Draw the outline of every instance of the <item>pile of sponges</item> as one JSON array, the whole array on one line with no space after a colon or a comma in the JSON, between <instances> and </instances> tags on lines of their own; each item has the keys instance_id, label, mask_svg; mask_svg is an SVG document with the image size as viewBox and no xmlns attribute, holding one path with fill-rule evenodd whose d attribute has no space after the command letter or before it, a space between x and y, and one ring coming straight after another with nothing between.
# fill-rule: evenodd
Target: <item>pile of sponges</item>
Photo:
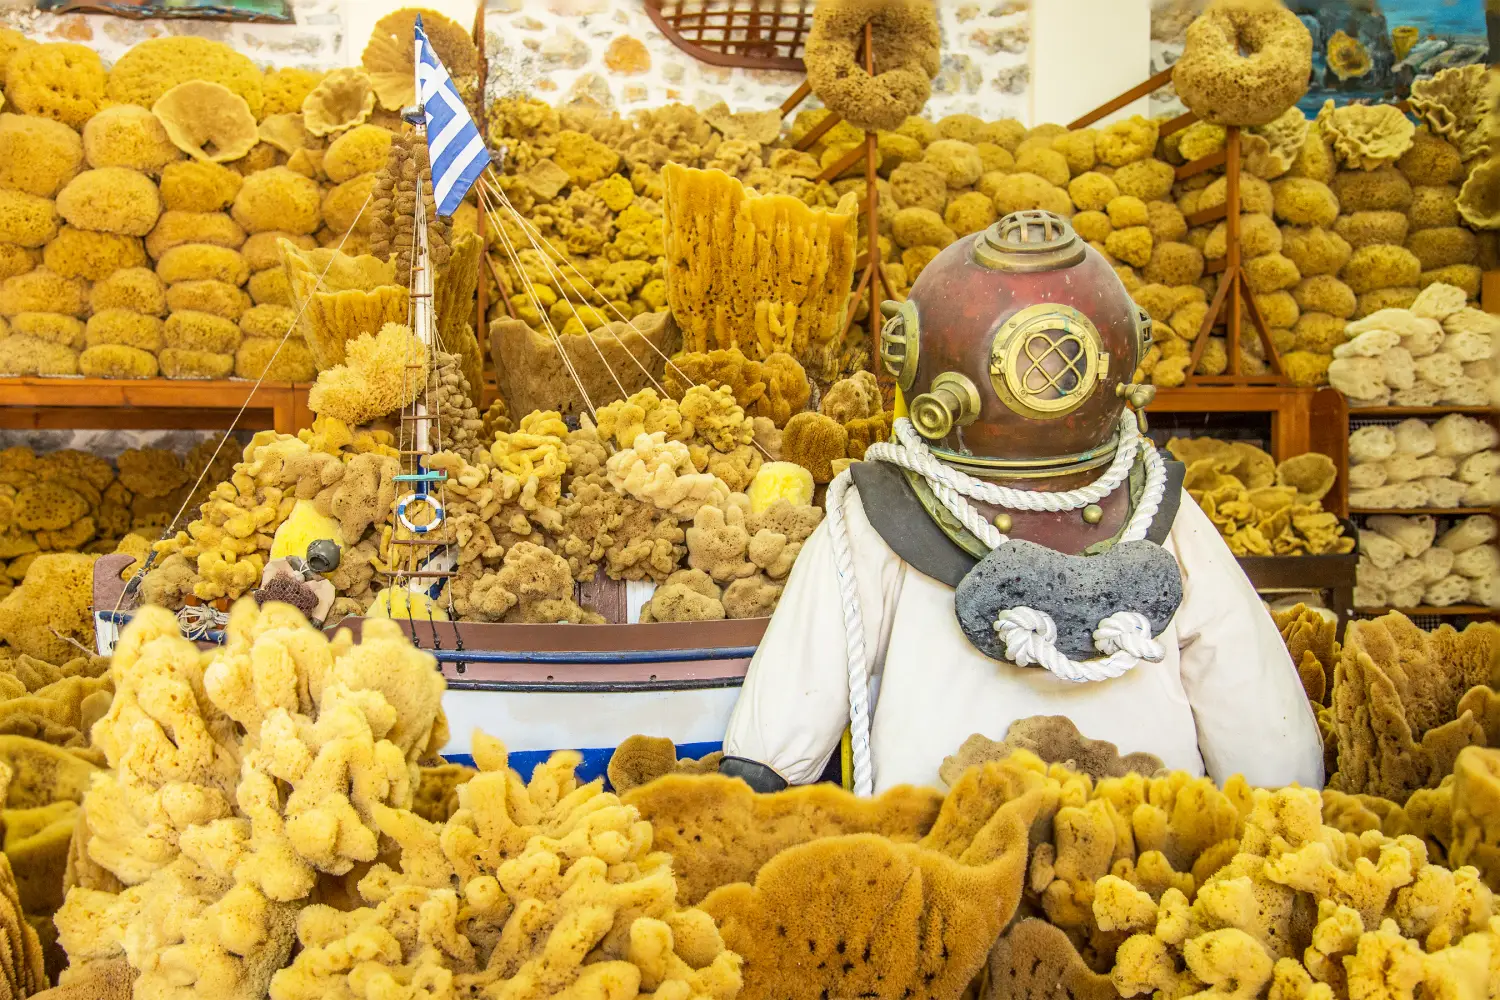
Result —
<instances>
[{"instance_id":1,"label":"pile of sponges","mask_svg":"<svg viewBox=\"0 0 1500 1000\"><path fill-rule=\"evenodd\" d=\"M1335 358L1329 367L1329 382L1347 397L1352 407L1385 406L1421 407L1438 405L1473 406L1491 405L1500 389L1500 371L1494 359L1500 339L1500 318L1467 306L1466 292L1454 286L1436 282L1423 290L1409 308L1386 308L1344 326L1346 341L1333 348Z\"/></svg>"},{"instance_id":2,"label":"pile of sponges","mask_svg":"<svg viewBox=\"0 0 1500 1000\"><path fill-rule=\"evenodd\" d=\"M1349 500L1351 507L1379 510L1425 508L1488 507L1500 501L1500 432L1487 420L1453 412L1433 422L1413 417L1392 426L1373 424L1359 427L1350 433Z\"/></svg>"},{"instance_id":3,"label":"pile of sponges","mask_svg":"<svg viewBox=\"0 0 1500 1000\"><path fill-rule=\"evenodd\" d=\"M1489 515L1473 515L1459 521L1438 535L1436 519L1429 515L1378 515L1368 518L1360 533L1358 577L1354 604L1363 608L1436 606L1443 607L1465 603L1488 607L1500 607L1500 548L1496 544L1496 521Z\"/></svg>"},{"instance_id":4,"label":"pile of sponges","mask_svg":"<svg viewBox=\"0 0 1500 1000\"><path fill-rule=\"evenodd\" d=\"M1297 555L1351 552L1355 541L1345 535L1338 517L1322 509L1321 500L1336 483L1337 468L1328 456L1312 452L1277 463L1268 453L1246 442L1203 438L1172 438L1166 449L1187 467L1183 487L1221 531L1232 552L1241 556Z\"/></svg>"}]
</instances>

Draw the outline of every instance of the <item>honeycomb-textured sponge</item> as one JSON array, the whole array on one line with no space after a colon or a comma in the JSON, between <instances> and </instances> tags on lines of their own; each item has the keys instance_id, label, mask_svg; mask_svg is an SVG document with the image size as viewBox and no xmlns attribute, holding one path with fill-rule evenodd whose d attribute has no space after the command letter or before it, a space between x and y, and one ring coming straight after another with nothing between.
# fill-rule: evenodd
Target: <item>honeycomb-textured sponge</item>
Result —
<instances>
[{"instance_id":1,"label":"honeycomb-textured sponge","mask_svg":"<svg viewBox=\"0 0 1500 1000\"><path fill-rule=\"evenodd\" d=\"M1283 234L1270 215L1262 213L1245 213L1240 216L1240 243L1242 257L1251 258L1282 251L1284 245ZM1211 261L1227 255L1227 224L1219 221L1211 232L1203 249L1205 257Z\"/></svg>"},{"instance_id":2,"label":"honeycomb-textured sponge","mask_svg":"<svg viewBox=\"0 0 1500 1000\"><path fill-rule=\"evenodd\" d=\"M1408 309L1414 303L1421 290L1416 284L1408 286L1385 287L1359 294L1356 309L1351 319L1360 319L1386 309Z\"/></svg>"},{"instance_id":3,"label":"honeycomb-textured sponge","mask_svg":"<svg viewBox=\"0 0 1500 1000\"><path fill-rule=\"evenodd\" d=\"M239 324L245 338L273 338L279 341L291 330L297 318L296 311L286 306L272 305L255 305L248 310L239 318Z\"/></svg>"},{"instance_id":4,"label":"honeycomb-textured sponge","mask_svg":"<svg viewBox=\"0 0 1500 1000\"><path fill-rule=\"evenodd\" d=\"M1333 229L1354 251L1375 244L1385 243L1403 245L1410 224L1405 213L1393 210L1355 212L1340 216L1334 224Z\"/></svg>"},{"instance_id":5,"label":"honeycomb-textured sponge","mask_svg":"<svg viewBox=\"0 0 1500 1000\"><path fill-rule=\"evenodd\" d=\"M1150 158L1133 162L1120 167L1114 173L1113 178L1122 194L1133 196L1147 202L1159 200L1168 197L1172 190L1175 174L1171 165L1159 159Z\"/></svg>"},{"instance_id":6,"label":"honeycomb-textured sponge","mask_svg":"<svg viewBox=\"0 0 1500 1000\"><path fill-rule=\"evenodd\" d=\"M1334 348L1345 342L1344 329L1347 319L1322 312L1303 312L1299 317L1293 331L1295 349L1317 353L1331 354Z\"/></svg>"},{"instance_id":7,"label":"honeycomb-textured sponge","mask_svg":"<svg viewBox=\"0 0 1500 1000\"><path fill-rule=\"evenodd\" d=\"M324 74L317 71L292 67L281 67L269 71L263 76L262 89L264 102L261 113L262 118L277 114L293 114L300 113L303 101L322 79Z\"/></svg>"},{"instance_id":8,"label":"honeycomb-textured sponge","mask_svg":"<svg viewBox=\"0 0 1500 1000\"><path fill-rule=\"evenodd\" d=\"M45 268L40 268L11 278L0 284L0 315L11 316L23 312L52 312L81 317L86 313L85 297L88 286L81 280L64 278Z\"/></svg>"},{"instance_id":9,"label":"honeycomb-textured sponge","mask_svg":"<svg viewBox=\"0 0 1500 1000\"><path fill-rule=\"evenodd\" d=\"M1074 215L1071 222L1076 234L1085 241L1103 243L1113 231L1113 226L1107 214L1102 211L1092 210L1090 211L1081 211Z\"/></svg>"},{"instance_id":10,"label":"honeycomb-textured sponge","mask_svg":"<svg viewBox=\"0 0 1500 1000\"><path fill-rule=\"evenodd\" d=\"M1391 288L1416 286L1422 269L1420 259L1403 247L1383 244L1364 247L1356 251L1341 272L1341 277L1356 294Z\"/></svg>"},{"instance_id":11,"label":"honeycomb-textured sponge","mask_svg":"<svg viewBox=\"0 0 1500 1000\"><path fill-rule=\"evenodd\" d=\"M1304 277L1337 274L1348 262L1354 252L1346 240L1333 231L1321 228L1304 229L1289 227L1282 231L1282 253L1292 260Z\"/></svg>"},{"instance_id":12,"label":"honeycomb-textured sponge","mask_svg":"<svg viewBox=\"0 0 1500 1000\"><path fill-rule=\"evenodd\" d=\"M98 110L105 91L105 75L98 53L84 45L63 42L28 46L14 53L7 62L5 73L5 95L17 111L50 119L75 129L81 129Z\"/></svg>"},{"instance_id":13,"label":"honeycomb-textured sponge","mask_svg":"<svg viewBox=\"0 0 1500 1000\"><path fill-rule=\"evenodd\" d=\"M1411 184L1394 166L1387 165L1371 171L1355 170L1343 170L1338 172L1331 185L1343 212L1391 210L1406 211L1410 206L1413 196Z\"/></svg>"},{"instance_id":14,"label":"honeycomb-textured sponge","mask_svg":"<svg viewBox=\"0 0 1500 1000\"><path fill-rule=\"evenodd\" d=\"M1354 313L1357 302L1356 295L1350 287L1331 273L1325 273L1304 277L1293 290L1293 297L1303 313L1321 313L1345 320Z\"/></svg>"},{"instance_id":15,"label":"honeycomb-textured sponge","mask_svg":"<svg viewBox=\"0 0 1500 1000\"><path fill-rule=\"evenodd\" d=\"M1434 186L1461 182L1466 174L1460 152L1454 145L1441 137L1433 135L1425 126L1417 130L1413 137L1413 144L1396 162L1395 167L1413 186Z\"/></svg>"},{"instance_id":16,"label":"honeycomb-textured sponge","mask_svg":"<svg viewBox=\"0 0 1500 1000\"><path fill-rule=\"evenodd\" d=\"M243 182L242 174L220 164L195 160L188 160L168 164L163 171L160 182L161 197L166 210L195 213L221 212L232 204Z\"/></svg>"},{"instance_id":17,"label":"honeycomb-textured sponge","mask_svg":"<svg viewBox=\"0 0 1500 1000\"><path fill-rule=\"evenodd\" d=\"M43 258L46 267L65 277L99 280L119 270L144 265L147 259L140 238L113 233L87 231L64 225L44 249Z\"/></svg>"},{"instance_id":18,"label":"honeycomb-textured sponge","mask_svg":"<svg viewBox=\"0 0 1500 1000\"><path fill-rule=\"evenodd\" d=\"M83 161L83 144L77 132L64 124L37 115L0 114L0 188L13 189L44 198L54 197L64 184L78 173Z\"/></svg>"},{"instance_id":19,"label":"honeycomb-textured sponge","mask_svg":"<svg viewBox=\"0 0 1500 1000\"><path fill-rule=\"evenodd\" d=\"M1147 224L1151 231L1156 242L1185 242L1189 230L1184 216L1174 203L1164 200L1147 202L1148 218Z\"/></svg>"},{"instance_id":20,"label":"honeycomb-textured sponge","mask_svg":"<svg viewBox=\"0 0 1500 1000\"><path fill-rule=\"evenodd\" d=\"M941 172L948 187L954 189L972 186L983 173L983 163L977 149L969 143L951 139L939 139L930 144L924 151L923 161Z\"/></svg>"},{"instance_id":21,"label":"honeycomb-textured sponge","mask_svg":"<svg viewBox=\"0 0 1500 1000\"><path fill-rule=\"evenodd\" d=\"M997 212L1003 217L1014 212L1035 209L1050 211L1064 217L1071 217L1074 211L1072 202L1066 190L1051 184L1040 176L1029 173L1017 173L1003 176L993 197Z\"/></svg>"},{"instance_id":22,"label":"honeycomb-textured sponge","mask_svg":"<svg viewBox=\"0 0 1500 1000\"><path fill-rule=\"evenodd\" d=\"M273 230L284 230L300 234L310 234L316 232L321 221L321 195L316 181L283 167L276 167L254 173L245 179L233 203L232 216L249 234Z\"/></svg>"},{"instance_id":23,"label":"honeycomb-textured sponge","mask_svg":"<svg viewBox=\"0 0 1500 1000\"><path fill-rule=\"evenodd\" d=\"M188 35L179 35L144 40L138 43L117 60L109 73L105 94L114 102L150 107L165 93L180 83L192 80L203 80L220 84L243 98L258 119L263 112L262 73L249 58L224 43Z\"/></svg>"},{"instance_id":24,"label":"honeycomb-textured sponge","mask_svg":"<svg viewBox=\"0 0 1500 1000\"><path fill-rule=\"evenodd\" d=\"M1083 211L1103 211L1112 200L1120 195L1120 189L1113 178L1096 171L1091 171L1080 174L1068 183L1068 193L1078 210Z\"/></svg>"},{"instance_id":25,"label":"honeycomb-textured sponge","mask_svg":"<svg viewBox=\"0 0 1500 1000\"><path fill-rule=\"evenodd\" d=\"M1135 226L1146 226L1149 220L1149 214L1144 201L1133 196L1123 194L1111 200L1106 209L1112 226L1117 229Z\"/></svg>"},{"instance_id":26,"label":"honeycomb-textured sponge","mask_svg":"<svg viewBox=\"0 0 1500 1000\"><path fill-rule=\"evenodd\" d=\"M976 191L959 194L950 200L944 213L943 220L957 235L961 236L984 229L996 221L997 215L992 198Z\"/></svg>"},{"instance_id":27,"label":"honeycomb-textured sponge","mask_svg":"<svg viewBox=\"0 0 1500 1000\"><path fill-rule=\"evenodd\" d=\"M247 238L244 230L228 215L222 212L199 213L169 210L162 213L156 226L146 238L145 249L152 259L159 260L168 250L187 244L207 244L234 249L241 247Z\"/></svg>"},{"instance_id":28,"label":"honeycomb-textured sponge","mask_svg":"<svg viewBox=\"0 0 1500 1000\"><path fill-rule=\"evenodd\" d=\"M904 248L919 246L945 247L956 239L955 233L944 221L943 217L927 208L903 208L897 213L892 225L892 234L897 244Z\"/></svg>"},{"instance_id":29,"label":"honeycomb-textured sponge","mask_svg":"<svg viewBox=\"0 0 1500 1000\"><path fill-rule=\"evenodd\" d=\"M1280 357L1283 371L1293 385L1301 387L1309 387L1328 384L1328 369L1333 359L1331 354L1299 350L1283 353Z\"/></svg>"},{"instance_id":30,"label":"honeycomb-textured sponge","mask_svg":"<svg viewBox=\"0 0 1500 1000\"><path fill-rule=\"evenodd\" d=\"M1095 142L1098 159L1110 166L1119 167L1152 156L1160 133L1158 123L1137 115L1129 119L1115 122L1098 131Z\"/></svg>"},{"instance_id":31,"label":"honeycomb-textured sponge","mask_svg":"<svg viewBox=\"0 0 1500 1000\"><path fill-rule=\"evenodd\" d=\"M10 317L10 324L13 335L19 335L58 344L77 350L83 348L85 328L83 321L75 317L57 313L41 312L23 312Z\"/></svg>"},{"instance_id":32,"label":"honeycomb-textured sponge","mask_svg":"<svg viewBox=\"0 0 1500 1000\"><path fill-rule=\"evenodd\" d=\"M324 224L330 233L341 235L350 232L368 235L372 230L377 219L377 212L373 210L373 192L377 178L376 174L364 174L332 188L323 199L321 208ZM352 252L351 248L345 247L346 252Z\"/></svg>"},{"instance_id":33,"label":"honeycomb-textured sponge","mask_svg":"<svg viewBox=\"0 0 1500 1000\"><path fill-rule=\"evenodd\" d=\"M1305 94L1312 69L1312 37L1297 16L1278 3L1222 3L1213 4L1188 26L1183 51L1173 68L1173 83L1184 104L1203 121L1223 126L1263 126L1279 117Z\"/></svg>"},{"instance_id":34,"label":"honeycomb-textured sponge","mask_svg":"<svg viewBox=\"0 0 1500 1000\"><path fill-rule=\"evenodd\" d=\"M147 109L136 105L123 104L105 108L88 120L82 131L83 146L86 159L91 168L122 167L156 176L169 163L183 158L183 153L173 144L160 120Z\"/></svg>"},{"instance_id":35,"label":"honeycomb-textured sponge","mask_svg":"<svg viewBox=\"0 0 1500 1000\"><path fill-rule=\"evenodd\" d=\"M287 306L293 302L289 284L283 269L278 267L256 272L252 274L247 287L252 299L257 305L268 304Z\"/></svg>"},{"instance_id":36,"label":"honeycomb-textured sponge","mask_svg":"<svg viewBox=\"0 0 1500 1000\"><path fill-rule=\"evenodd\" d=\"M1294 263L1281 253L1271 253L1245 261L1242 266L1245 277L1253 293L1260 294L1288 289L1296 285L1301 279L1301 275Z\"/></svg>"},{"instance_id":37,"label":"honeycomb-textured sponge","mask_svg":"<svg viewBox=\"0 0 1500 1000\"><path fill-rule=\"evenodd\" d=\"M1472 264L1454 264L1423 271L1419 277L1418 286L1424 288L1433 283L1443 283L1462 289L1469 298L1474 299L1479 297L1484 273L1479 266Z\"/></svg>"},{"instance_id":38,"label":"honeycomb-textured sponge","mask_svg":"<svg viewBox=\"0 0 1500 1000\"><path fill-rule=\"evenodd\" d=\"M89 291L89 306L94 313L114 309L126 310L153 316L165 315L166 309L165 286L156 273L145 266L120 270L93 284Z\"/></svg>"},{"instance_id":39,"label":"honeycomb-textured sponge","mask_svg":"<svg viewBox=\"0 0 1500 1000\"><path fill-rule=\"evenodd\" d=\"M209 279L176 281L167 288L168 308L174 312L187 311L208 313L237 322L251 306L250 296L238 286L221 281Z\"/></svg>"},{"instance_id":40,"label":"honeycomb-textured sponge","mask_svg":"<svg viewBox=\"0 0 1500 1000\"><path fill-rule=\"evenodd\" d=\"M236 286L243 285L249 279L250 271L243 257L238 251L225 247L208 244L187 244L167 250L157 262L156 270L159 277L169 285L181 281L208 280L222 281Z\"/></svg>"},{"instance_id":41,"label":"honeycomb-textured sponge","mask_svg":"<svg viewBox=\"0 0 1500 1000\"><path fill-rule=\"evenodd\" d=\"M238 324L233 321L207 313L188 311L176 311L169 316L163 329L163 339L167 348L191 352L231 355L239 345L242 337Z\"/></svg>"},{"instance_id":42,"label":"honeycomb-textured sponge","mask_svg":"<svg viewBox=\"0 0 1500 1000\"><path fill-rule=\"evenodd\" d=\"M1292 294L1288 290L1254 295L1254 303L1268 327L1287 329L1293 327L1300 315L1300 310Z\"/></svg>"},{"instance_id":43,"label":"honeycomb-textured sponge","mask_svg":"<svg viewBox=\"0 0 1500 1000\"><path fill-rule=\"evenodd\" d=\"M0 189L0 241L26 248L42 247L57 234L58 227L58 216L53 200L16 190Z\"/></svg>"},{"instance_id":44,"label":"honeycomb-textured sponge","mask_svg":"<svg viewBox=\"0 0 1500 1000\"><path fill-rule=\"evenodd\" d=\"M361 174L375 172L385 163L393 138L393 132L379 126L364 124L343 133L329 144L324 154L322 166L330 181L336 184L344 183Z\"/></svg>"},{"instance_id":45,"label":"honeycomb-textured sponge","mask_svg":"<svg viewBox=\"0 0 1500 1000\"><path fill-rule=\"evenodd\" d=\"M1053 138L1052 149L1064 157L1072 175L1077 176L1093 169L1097 162L1096 132L1092 129L1074 130Z\"/></svg>"},{"instance_id":46,"label":"honeycomb-textured sponge","mask_svg":"<svg viewBox=\"0 0 1500 1000\"><path fill-rule=\"evenodd\" d=\"M279 239L286 239L300 250L313 250L319 245L312 235L299 235L275 230L251 235L239 249L253 273L272 268L281 268L281 255L278 243Z\"/></svg>"},{"instance_id":47,"label":"honeycomb-textured sponge","mask_svg":"<svg viewBox=\"0 0 1500 1000\"><path fill-rule=\"evenodd\" d=\"M1143 267L1151 260L1154 244L1149 228L1143 225L1114 229L1105 241L1107 252L1116 259L1136 267Z\"/></svg>"},{"instance_id":48,"label":"honeycomb-textured sponge","mask_svg":"<svg viewBox=\"0 0 1500 1000\"><path fill-rule=\"evenodd\" d=\"M13 335L0 339L0 375L73 375L78 373L76 352L62 345L23 336Z\"/></svg>"},{"instance_id":49,"label":"honeycomb-textured sponge","mask_svg":"<svg viewBox=\"0 0 1500 1000\"><path fill-rule=\"evenodd\" d=\"M1071 176L1071 171L1065 156L1049 147L1036 146L1028 149L1024 148L1015 156L1015 170L1019 172L1030 172L1042 177L1050 183L1060 187L1067 185Z\"/></svg>"},{"instance_id":50,"label":"honeycomb-textured sponge","mask_svg":"<svg viewBox=\"0 0 1500 1000\"><path fill-rule=\"evenodd\" d=\"M1273 184L1274 211L1276 218L1296 226L1317 226L1326 227L1332 225L1339 214L1340 204L1332 189L1320 182L1305 178L1284 178Z\"/></svg>"},{"instance_id":51,"label":"honeycomb-textured sponge","mask_svg":"<svg viewBox=\"0 0 1500 1000\"><path fill-rule=\"evenodd\" d=\"M206 379L210 380L227 378L233 371L235 360L233 354L219 354L202 351L174 348L163 348L158 357L161 374L169 378L194 379Z\"/></svg>"},{"instance_id":52,"label":"honeycomb-textured sponge","mask_svg":"<svg viewBox=\"0 0 1500 1000\"><path fill-rule=\"evenodd\" d=\"M316 378L317 370L305 341L298 337L288 338L278 351L279 338L254 337L243 340L236 352L234 373L237 377L249 379L265 378L269 381L310 382Z\"/></svg>"},{"instance_id":53,"label":"honeycomb-textured sponge","mask_svg":"<svg viewBox=\"0 0 1500 1000\"><path fill-rule=\"evenodd\" d=\"M1150 259L1143 268L1142 275L1148 282L1174 286L1191 285L1202 276L1205 261L1203 254L1189 244L1178 242L1155 243Z\"/></svg>"},{"instance_id":54,"label":"honeycomb-textured sponge","mask_svg":"<svg viewBox=\"0 0 1500 1000\"><path fill-rule=\"evenodd\" d=\"M129 378L151 378L158 374L159 368L156 356L148 351L124 345L106 344L87 348L78 355L77 366L80 374L91 377L124 379Z\"/></svg>"},{"instance_id":55,"label":"honeycomb-textured sponge","mask_svg":"<svg viewBox=\"0 0 1500 1000\"><path fill-rule=\"evenodd\" d=\"M163 347L163 321L155 316L147 315L125 309L111 308L95 312L89 319L86 326L85 343L88 347L105 346L123 346L153 353Z\"/></svg>"},{"instance_id":56,"label":"honeycomb-textured sponge","mask_svg":"<svg viewBox=\"0 0 1500 1000\"><path fill-rule=\"evenodd\" d=\"M0 281L31 271L40 264L41 253L35 249L22 247L16 244L0 242Z\"/></svg>"},{"instance_id":57,"label":"honeycomb-textured sponge","mask_svg":"<svg viewBox=\"0 0 1500 1000\"><path fill-rule=\"evenodd\" d=\"M1456 265L1473 265L1478 258L1478 240L1468 228L1455 227L1430 228L1413 233L1405 240L1405 245L1420 261L1423 271L1429 271Z\"/></svg>"},{"instance_id":58,"label":"honeycomb-textured sponge","mask_svg":"<svg viewBox=\"0 0 1500 1000\"><path fill-rule=\"evenodd\" d=\"M137 171L119 167L106 167L82 172L67 184L57 196L57 212L70 224L81 229L141 236L149 234L161 213L161 201L157 187L147 176Z\"/></svg>"},{"instance_id":59,"label":"honeycomb-textured sponge","mask_svg":"<svg viewBox=\"0 0 1500 1000\"><path fill-rule=\"evenodd\" d=\"M1412 203L1408 211L1408 219L1412 231L1460 225L1461 218L1457 204L1459 190L1454 185L1414 186Z\"/></svg>"}]
</instances>

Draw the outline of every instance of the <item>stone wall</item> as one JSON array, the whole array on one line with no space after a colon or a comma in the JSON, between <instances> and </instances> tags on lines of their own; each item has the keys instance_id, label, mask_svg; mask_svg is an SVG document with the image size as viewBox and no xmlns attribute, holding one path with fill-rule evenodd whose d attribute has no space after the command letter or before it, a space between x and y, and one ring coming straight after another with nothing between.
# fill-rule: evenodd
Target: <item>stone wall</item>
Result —
<instances>
[{"instance_id":1,"label":"stone wall","mask_svg":"<svg viewBox=\"0 0 1500 1000\"><path fill-rule=\"evenodd\" d=\"M585 99L625 112L681 101L705 109L723 100L734 110L760 110L780 104L801 82L801 73L721 68L696 61L668 40L645 13L643 0L489 0L486 17L491 97L532 94L560 103ZM955 113L972 113L985 118L1028 117L1030 0L985 0L981 3L939 0L943 38L943 64L925 113L934 118Z\"/></svg>"}]
</instances>

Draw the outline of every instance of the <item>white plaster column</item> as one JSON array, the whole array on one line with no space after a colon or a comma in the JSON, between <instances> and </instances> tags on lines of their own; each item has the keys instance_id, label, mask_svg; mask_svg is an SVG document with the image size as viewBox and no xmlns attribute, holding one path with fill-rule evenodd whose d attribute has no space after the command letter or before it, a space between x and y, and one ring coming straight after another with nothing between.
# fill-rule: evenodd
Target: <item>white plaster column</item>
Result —
<instances>
[{"instance_id":1,"label":"white plaster column","mask_svg":"<svg viewBox=\"0 0 1500 1000\"><path fill-rule=\"evenodd\" d=\"M1142 82L1150 77L1150 36L1151 0L1032 0L1031 79L1031 124L1055 123L1065 124ZM1148 115L1148 98L1142 98L1106 119L1104 123L1136 114Z\"/></svg>"}]
</instances>

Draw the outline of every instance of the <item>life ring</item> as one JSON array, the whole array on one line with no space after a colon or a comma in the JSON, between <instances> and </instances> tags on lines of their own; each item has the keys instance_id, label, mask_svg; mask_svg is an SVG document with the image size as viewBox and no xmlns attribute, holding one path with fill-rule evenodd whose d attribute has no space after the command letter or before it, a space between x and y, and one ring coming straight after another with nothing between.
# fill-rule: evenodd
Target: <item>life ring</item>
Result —
<instances>
[{"instance_id":1,"label":"life ring","mask_svg":"<svg viewBox=\"0 0 1500 1000\"><path fill-rule=\"evenodd\" d=\"M1203 121L1224 126L1252 126L1269 124L1306 94L1312 69L1312 38L1302 20L1275 0L1219 0L1188 26L1183 54L1174 66L1173 81L1179 98Z\"/></svg>"},{"instance_id":2,"label":"life ring","mask_svg":"<svg viewBox=\"0 0 1500 1000\"><path fill-rule=\"evenodd\" d=\"M402 498L397 504L396 513L401 524L415 534L424 534L433 530L442 524L445 519L445 513L442 504L434 497L424 492L413 492ZM410 506L418 503L425 503L432 509L433 517L431 521L422 525L414 524L408 516L408 510Z\"/></svg>"},{"instance_id":3,"label":"life ring","mask_svg":"<svg viewBox=\"0 0 1500 1000\"><path fill-rule=\"evenodd\" d=\"M814 7L814 21L805 44L803 59L810 87L826 107L857 128L865 130L893 130L923 107L931 93L931 80L940 70L940 33L933 0L892 0L876 4L865 0L833 0ZM877 72L872 76L864 69L863 52L864 29L867 22L872 28L873 61Z\"/></svg>"}]
</instances>

